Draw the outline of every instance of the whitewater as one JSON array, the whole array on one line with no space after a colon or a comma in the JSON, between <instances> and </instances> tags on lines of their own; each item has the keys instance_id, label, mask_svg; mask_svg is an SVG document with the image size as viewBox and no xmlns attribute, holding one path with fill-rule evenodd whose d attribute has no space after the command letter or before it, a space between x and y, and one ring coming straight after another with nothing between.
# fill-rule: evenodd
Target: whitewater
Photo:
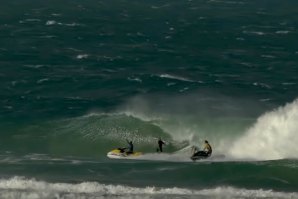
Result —
<instances>
[{"instance_id":1,"label":"whitewater","mask_svg":"<svg viewBox=\"0 0 298 199\"><path fill-rule=\"evenodd\" d=\"M10 179L0 181L0 188L6 191L1 192L1 197L6 198L57 198L61 199L72 198L80 199L89 198L119 198L123 199L128 198L179 198L183 197L190 198L272 198L296 198L298 193L286 193L276 192L269 190L268 191L262 190L251 190L239 189L231 187L217 187L213 189L194 190L177 188L158 188L152 187L140 188L117 185L116 186L101 184L94 182L85 182L78 184L56 183L48 183L31 179L26 179L19 177L15 177Z\"/></svg>"},{"instance_id":2,"label":"whitewater","mask_svg":"<svg viewBox=\"0 0 298 199\"><path fill-rule=\"evenodd\" d=\"M266 113L258 118L256 123L245 132L245 134L234 143L229 152L235 157L243 157L264 160L282 159L289 158L293 158L297 159L298 149L296 145L298 138L297 133L298 127L296 122L298 118L298 100L295 101L277 109L270 112Z\"/></svg>"}]
</instances>

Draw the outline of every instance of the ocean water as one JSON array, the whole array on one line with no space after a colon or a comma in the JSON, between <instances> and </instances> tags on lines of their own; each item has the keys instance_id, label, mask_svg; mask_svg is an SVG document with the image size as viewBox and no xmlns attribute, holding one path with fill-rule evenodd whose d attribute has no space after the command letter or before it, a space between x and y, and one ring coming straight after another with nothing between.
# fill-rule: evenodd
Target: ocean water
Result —
<instances>
[{"instance_id":1,"label":"ocean water","mask_svg":"<svg viewBox=\"0 0 298 199\"><path fill-rule=\"evenodd\" d=\"M2 2L0 9L0 198L57 199L141 198L145 199L178 198L224 199L237 198L298 198L298 100L297 96L298 86L298 0L161 0L29 0L25 1L11 0ZM144 156L134 159L108 159L105 154L114 148L126 146L126 139L134 141L135 150L143 152ZM206 138L213 146L213 156L209 159L193 162L190 159L190 145L201 147ZM156 153L157 140L160 136L165 142L164 153Z\"/></svg>"}]
</instances>

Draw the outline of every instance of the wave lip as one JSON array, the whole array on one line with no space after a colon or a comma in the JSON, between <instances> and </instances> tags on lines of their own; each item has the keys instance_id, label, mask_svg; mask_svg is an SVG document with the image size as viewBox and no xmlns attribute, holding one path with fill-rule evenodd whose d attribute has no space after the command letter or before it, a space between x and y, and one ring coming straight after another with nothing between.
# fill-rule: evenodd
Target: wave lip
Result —
<instances>
[{"instance_id":1,"label":"wave lip","mask_svg":"<svg viewBox=\"0 0 298 199\"><path fill-rule=\"evenodd\" d=\"M28 179L16 176L9 179L0 179L0 190L1 188L0 197L3 198L76 198L114 198L112 197L121 198L157 198L164 197L168 198L182 196L185 198L239 198L298 198L298 192L286 193L288 192L278 192L270 190L265 190L261 189L257 190L252 190L230 187L219 187L207 189L195 190L190 189L173 187L174 188L166 188L148 187L142 188L119 185L107 185L96 182L84 182L76 184L66 183L51 183L43 181L38 181L34 179Z\"/></svg>"}]
</instances>

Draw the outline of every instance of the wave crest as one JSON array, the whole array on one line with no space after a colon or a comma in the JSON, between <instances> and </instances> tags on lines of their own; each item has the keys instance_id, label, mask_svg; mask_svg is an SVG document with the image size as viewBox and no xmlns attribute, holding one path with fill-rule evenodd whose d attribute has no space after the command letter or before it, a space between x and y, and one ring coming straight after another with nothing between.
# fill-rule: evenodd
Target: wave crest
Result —
<instances>
[{"instance_id":1,"label":"wave crest","mask_svg":"<svg viewBox=\"0 0 298 199\"><path fill-rule=\"evenodd\" d=\"M120 185L108 185L95 182L84 182L75 184L67 183L51 183L43 181L39 181L34 179L28 179L18 176L8 179L0 179L1 198L41 198L45 199L50 198L57 198L61 199L72 198L76 199L97 198L145 198L181 198L179 197L188 198L255 198L298 198L298 192L287 193L285 192L278 192L270 190L265 190L261 189L257 190L252 190L230 187L219 187L207 189L196 189L198 190L174 187L170 188L143 187L135 187Z\"/></svg>"}]
</instances>

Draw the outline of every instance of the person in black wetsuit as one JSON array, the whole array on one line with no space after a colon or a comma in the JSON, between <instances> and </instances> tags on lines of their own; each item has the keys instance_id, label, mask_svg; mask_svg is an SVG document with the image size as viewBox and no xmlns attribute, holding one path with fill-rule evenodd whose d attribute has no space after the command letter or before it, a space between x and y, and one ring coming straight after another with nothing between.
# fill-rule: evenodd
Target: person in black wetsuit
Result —
<instances>
[{"instance_id":1,"label":"person in black wetsuit","mask_svg":"<svg viewBox=\"0 0 298 199\"><path fill-rule=\"evenodd\" d=\"M126 140L128 144L128 151L127 149L126 154L132 154L133 153L133 149L134 147L132 141L130 141Z\"/></svg>"},{"instance_id":2,"label":"person in black wetsuit","mask_svg":"<svg viewBox=\"0 0 298 199\"><path fill-rule=\"evenodd\" d=\"M158 147L160 148L156 150L159 152L163 152L163 148L162 148L164 144L165 146L165 142L162 141L160 137L159 139L158 142Z\"/></svg>"}]
</instances>

